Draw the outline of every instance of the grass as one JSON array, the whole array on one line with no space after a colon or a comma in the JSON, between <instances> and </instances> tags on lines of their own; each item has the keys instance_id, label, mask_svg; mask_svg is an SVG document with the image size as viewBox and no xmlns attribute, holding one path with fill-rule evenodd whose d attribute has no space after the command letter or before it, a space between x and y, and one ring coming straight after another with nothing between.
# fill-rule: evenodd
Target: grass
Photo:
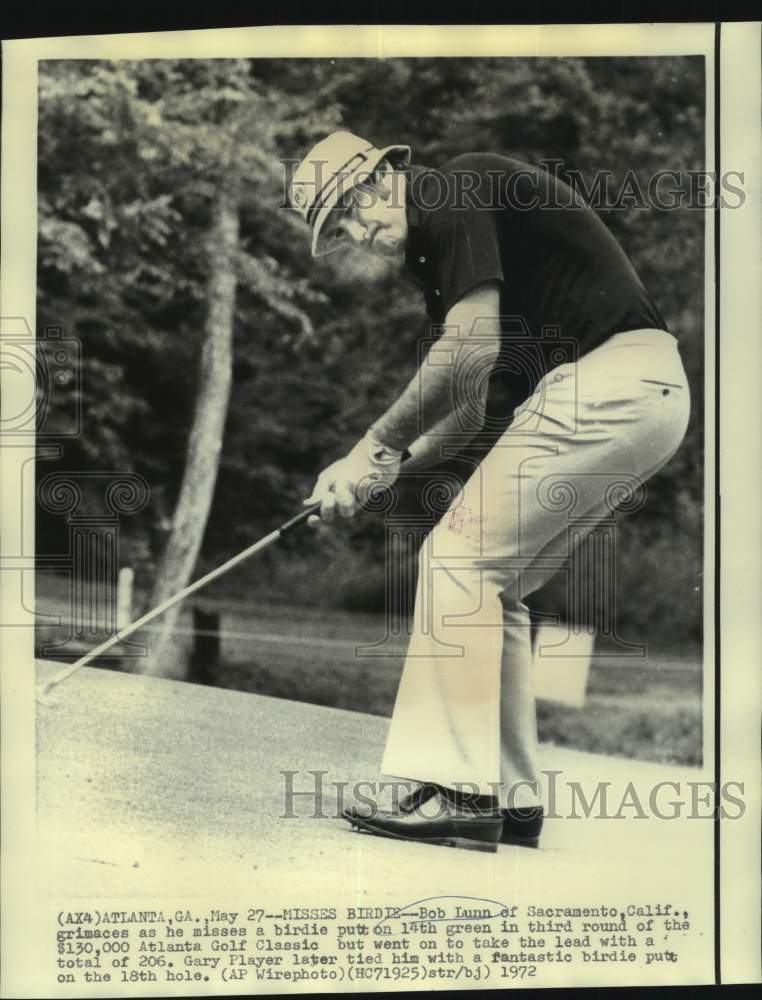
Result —
<instances>
[{"instance_id":1,"label":"grass","mask_svg":"<svg viewBox=\"0 0 762 1000\"><path fill-rule=\"evenodd\" d=\"M701 703L689 706L664 706L654 699L648 707L628 705L624 702L615 705L591 695L582 710L542 702L538 703L538 728L541 741L557 745L573 747L591 752L687 766L699 766L701 762Z\"/></svg>"},{"instance_id":2,"label":"grass","mask_svg":"<svg viewBox=\"0 0 762 1000\"><path fill-rule=\"evenodd\" d=\"M700 674L687 672L647 670L650 676L637 678L630 675L647 673L632 667L592 666L585 706L576 708L545 701L538 701L538 728L541 741L582 750L658 762L696 766L701 764L702 724ZM221 686L385 716L391 716L402 663L376 667L342 663L311 651L308 661L298 662L289 657L266 657L222 664L219 679Z\"/></svg>"},{"instance_id":3,"label":"grass","mask_svg":"<svg viewBox=\"0 0 762 1000\"><path fill-rule=\"evenodd\" d=\"M222 656L212 681L218 686L390 717L404 659L406 636L396 636L383 646L384 657L356 656L356 643L377 643L385 634L384 621L378 615L278 606L251 605L211 594L199 602L207 611L218 610L222 616ZM538 726L541 741L592 752L666 763L698 766L702 760L702 692L699 649L676 655L650 653L647 663L595 656L591 668L585 705L579 709L543 701L538 703ZM38 610L66 614L65 595L58 589L48 586L39 590ZM64 630L47 625L38 629L38 642L59 641ZM181 659L189 654L192 638L178 634L177 653ZM179 628L191 628L190 608L186 608L179 622ZM150 643L150 632L137 637Z\"/></svg>"}]
</instances>

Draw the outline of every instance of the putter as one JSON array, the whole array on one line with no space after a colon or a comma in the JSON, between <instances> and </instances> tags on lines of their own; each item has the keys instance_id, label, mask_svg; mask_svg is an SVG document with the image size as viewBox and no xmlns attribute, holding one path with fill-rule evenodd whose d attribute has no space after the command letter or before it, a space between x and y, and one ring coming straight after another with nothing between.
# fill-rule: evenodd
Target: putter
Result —
<instances>
[{"instance_id":1,"label":"putter","mask_svg":"<svg viewBox=\"0 0 762 1000\"><path fill-rule=\"evenodd\" d=\"M154 619L179 602L255 554L262 551L298 527L307 522L310 517L319 513L321 504L317 501L284 523L278 528L204 576L189 585L185 588L119 631L75 662L61 670L43 685L38 685L36 698L38 702L49 706L48 696L52 690L75 672L89 663L128 636Z\"/></svg>"}]
</instances>

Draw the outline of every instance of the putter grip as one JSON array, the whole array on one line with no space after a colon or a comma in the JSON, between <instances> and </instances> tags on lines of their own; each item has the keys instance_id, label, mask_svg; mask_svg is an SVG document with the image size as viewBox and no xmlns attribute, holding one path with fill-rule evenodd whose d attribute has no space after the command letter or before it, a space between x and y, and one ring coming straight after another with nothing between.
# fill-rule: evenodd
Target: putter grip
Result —
<instances>
[{"instance_id":1,"label":"putter grip","mask_svg":"<svg viewBox=\"0 0 762 1000\"><path fill-rule=\"evenodd\" d=\"M319 501L304 510L287 521L278 529L280 536L284 536L301 525L306 523L310 516L314 514L319 514L321 505Z\"/></svg>"},{"instance_id":2,"label":"putter grip","mask_svg":"<svg viewBox=\"0 0 762 1000\"><path fill-rule=\"evenodd\" d=\"M321 506L320 502L315 503L284 523L278 530L280 536L284 536L296 528L306 523L310 516L314 514L319 514ZM405 463L410 457L409 451L405 450L402 457L402 471L404 471Z\"/></svg>"}]
</instances>

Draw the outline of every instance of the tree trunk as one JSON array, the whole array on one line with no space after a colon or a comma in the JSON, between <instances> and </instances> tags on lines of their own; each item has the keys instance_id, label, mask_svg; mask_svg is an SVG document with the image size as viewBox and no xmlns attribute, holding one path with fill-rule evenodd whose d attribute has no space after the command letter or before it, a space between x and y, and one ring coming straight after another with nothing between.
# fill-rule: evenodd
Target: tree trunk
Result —
<instances>
[{"instance_id":1,"label":"tree trunk","mask_svg":"<svg viewBox=\"0 0 762 1000\"><path fill-rule=\"evenodd\" d=\"M228 176L222 180L214 209L208 244L209 263L208 308L203 347L200 362L197 400L189 436L184 474L172 522L172 528L157 574L149 606L155 607L188 584L195 566L206 526L215 486L232 381L233 329L239 232L239 179ZM172 641L172 634L182 603L167 611L159 620L160 630L149 637L150 655L142 672L157 676L183 677L187 668L177 655L177 644Z\"/></svg>"}]
</instances>

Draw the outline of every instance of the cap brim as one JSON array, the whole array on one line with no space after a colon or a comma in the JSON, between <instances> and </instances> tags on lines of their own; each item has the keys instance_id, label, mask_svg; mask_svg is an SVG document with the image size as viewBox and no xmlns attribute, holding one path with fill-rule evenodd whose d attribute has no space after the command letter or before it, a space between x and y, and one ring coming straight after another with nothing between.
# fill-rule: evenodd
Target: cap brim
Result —
<instances>
[{"instance_id":1,"label":"cap brim","mask_svg":"<svg viewBox=\"0 0 762 1000\"><path fill-rule=\"evenodd\" d=\"M410 147L403 145L391 145L379 150L344 179L343 183L339 184L336 189L321 207L313 225L312 234L312 246L311 251L313 257L322 256L332 253L347 245L345 241L327 241L320 238L329 218L339 206L339 202L355 185L356 178L360 176L364 177L371 173L382 159L391 153L401 154L404 158L404 167L409 164L411 153Z\"/></svg>"}]
</instances>

